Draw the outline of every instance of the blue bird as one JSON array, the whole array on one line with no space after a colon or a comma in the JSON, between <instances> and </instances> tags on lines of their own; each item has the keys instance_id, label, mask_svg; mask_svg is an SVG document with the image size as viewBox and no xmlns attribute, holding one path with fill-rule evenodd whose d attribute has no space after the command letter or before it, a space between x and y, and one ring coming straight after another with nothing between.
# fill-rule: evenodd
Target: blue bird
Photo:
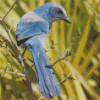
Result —
<instances>
[{"instance_id":1,"label":"blue bird","mask_svg":"<svg viewBox=\"0 0 100 100\"><path fill-rule=\"evenodd\" d=\"M32 55L33 61L34 62L37 75L40 88L40 92L44 91L43 92L43 94L45 98L52 98L56 96L59 96L61 93L60 87L58 82L53 71L52 66L51 66L47 57L44 50L46 42L46 38L48 37L50 30L52 26L52 22L57 21L62 19L71 24L71 22L68 18L66 12L63 7L58 4L54 3L46 3L46 4L41 6L30 12L22 16L22 17L18 23L17 25L17 29L15 33L16 35L17 44L19 47L22 43L23 44L27 47L29 47L29 49Z\"/></svg>"}]
</instances>

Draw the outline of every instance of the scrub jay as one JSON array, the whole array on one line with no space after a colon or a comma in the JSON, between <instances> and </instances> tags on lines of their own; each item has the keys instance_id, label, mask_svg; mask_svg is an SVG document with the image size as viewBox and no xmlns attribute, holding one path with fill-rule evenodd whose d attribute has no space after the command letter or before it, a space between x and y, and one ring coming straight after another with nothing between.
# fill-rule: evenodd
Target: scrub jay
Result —
<instances>
[{"instance_id":1,"label":"scrub jay","mask_svg":"<svg viewBox=\"0 0 100 100\"><path fill-rule=\"evenodd\" d=\"M54 3L46 3L46 4L41 6L30 12L22 16L22 17L19 21L17 25L17 29L15 33L16 35L17 44L19 47L22 43L23 44L27 47L29 47L29 49L32 55L33 61L34 62L37 75L40 88L40 92L44 91L43 92L43 94L45 98L52 98L56 96L59 96L61 93L60 87L58 82L56 78L52 68L46 55L44 50L46 42L46 38L48 37L50 30L52 26L52 22L57 21L62 19L71 24L71 22L68 18L66 12L63 7L58 4Z\"/></svg>"}]
</instances>

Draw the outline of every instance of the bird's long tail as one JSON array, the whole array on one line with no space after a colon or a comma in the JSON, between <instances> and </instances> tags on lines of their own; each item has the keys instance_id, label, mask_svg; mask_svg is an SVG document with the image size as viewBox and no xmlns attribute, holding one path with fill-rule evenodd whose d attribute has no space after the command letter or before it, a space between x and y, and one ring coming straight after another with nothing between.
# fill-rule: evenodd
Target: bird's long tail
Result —
<instances>
[{"instance_id":1,"label":"bird's long tail","mask_svg":"<svg viewBox=\"0 0 100 100\"><path fill-rule=\"evenodd\" d=\"M40 88L40 92L43 91L44 97L47 98L51 98L55 96L57 96L61 94L60 87L54 73L52 68L50 64L43 48L42 45L38 39L33 37L34 38L29 39L25 44L27 45L25 46L29 46L29 49L31 52L35 66L35 67L37 74L39 84Z\"/></svg>"}]
</instances>

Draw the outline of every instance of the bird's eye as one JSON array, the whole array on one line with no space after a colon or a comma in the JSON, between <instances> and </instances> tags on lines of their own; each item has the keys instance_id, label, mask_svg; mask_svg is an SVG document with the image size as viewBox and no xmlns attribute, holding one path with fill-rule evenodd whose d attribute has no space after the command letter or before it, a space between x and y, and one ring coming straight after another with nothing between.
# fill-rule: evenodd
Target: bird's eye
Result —
<instances>
[{"instance_id":1,"label":"bird's eye","mask_svg":"<svg viewBox=\"0 0 100 100\"><path fill-rule=\"evenodd\" d=\"M62 10L58 10L58 13L63 14Z\"/></svg>"}]
</instances>

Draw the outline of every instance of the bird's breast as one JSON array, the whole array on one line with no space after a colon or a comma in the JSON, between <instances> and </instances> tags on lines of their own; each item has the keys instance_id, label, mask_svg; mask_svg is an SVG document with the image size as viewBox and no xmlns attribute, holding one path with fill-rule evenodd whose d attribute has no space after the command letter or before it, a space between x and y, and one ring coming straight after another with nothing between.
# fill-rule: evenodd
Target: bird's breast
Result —
<instances>
[{"instance_id":1,"label":"bird's breast","mask_svg":"<svg viewBox=\"0 0 100 100\"><path fill-rule=\"evenodd\" d=\"M46 45L46 40L49 35L49 33L44 34L46 33L40 35L34 36L39 39L43 47L44 49Z\"/></svg>"}]
</instances>

